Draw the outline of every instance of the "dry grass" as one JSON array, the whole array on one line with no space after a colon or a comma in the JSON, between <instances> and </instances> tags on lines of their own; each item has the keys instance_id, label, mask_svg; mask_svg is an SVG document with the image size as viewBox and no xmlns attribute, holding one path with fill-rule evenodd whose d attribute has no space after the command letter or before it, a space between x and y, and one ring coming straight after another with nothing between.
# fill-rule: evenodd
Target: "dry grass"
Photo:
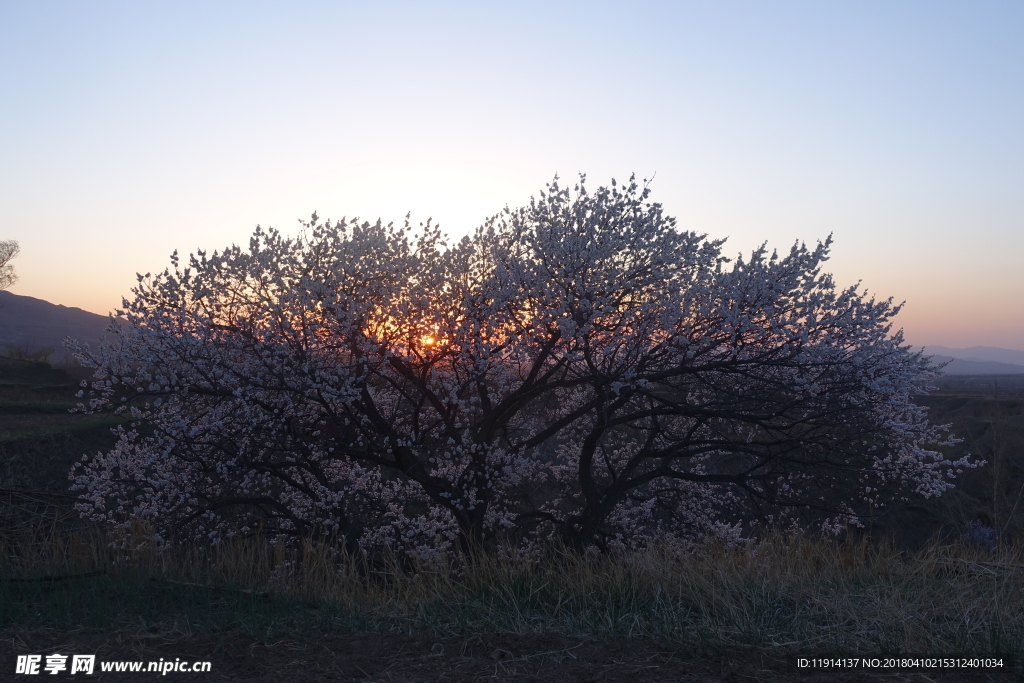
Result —
<instances>
[{"instance_id":1,"label":"dry grass","mask_svg":"<svg viewBox=\"0 0 1024 683\"><path fill-rule=\"evenodd\" d=\"M48 525L8 527L1 537L4 555L0 573L0 627L114 628L139 621L153 629L239 630L265 636L308 629L352 631L429 632L441 635L492 632L659 638L706 649L739 648L868 653L1012 652L1020 659L1024 646L1024 555L1020 547L991 550L967 543L933 544L912 553L868 542L835 543L779 534L735 548L709 543L684 551L655 548L626 555L582 557L554 548L532 561L488 557L462 558L451 566L414 569L392 557L372 563L342 556L327 544L308 541L293 549L258 538L190 551L160 551L149 541L116 548L99 527L65 528L55 516ZM140 527L133 538L145 538Z\"/></svg>"}]
</instances>

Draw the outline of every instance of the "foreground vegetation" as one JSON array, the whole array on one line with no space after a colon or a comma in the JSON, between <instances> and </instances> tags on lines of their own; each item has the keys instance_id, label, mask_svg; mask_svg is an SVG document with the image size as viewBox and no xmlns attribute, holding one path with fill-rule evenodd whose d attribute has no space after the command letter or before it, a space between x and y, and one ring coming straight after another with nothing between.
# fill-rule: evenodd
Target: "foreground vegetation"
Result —
<instances>
[{"instance_id":1,"label":"foreground vegetation","mask_svg":"<svg viewBox=\"0 0 1024 683\"><path fill-rule=\"evenodd\" d=\"M697 652L748 649L862 653L1011 653L1024 660L1024 549L1018 546L991 550L978 543L931 544L912 552L861 540L837 543L778 533L733 548L714 543L685 549L656 548L624 555L584 556L552 548L541 558L464 557L449 566L414 568L387 557L373 564L337 554L325 543L308 542L295 552L256 538L190 552L158 551L151 542L113 548L98 527L59 532L60 518L54 517L50 526L7 533L0 582L0 628L116 629L141 623L149 631L239 632L261 639L316 632L426 632L442 637L474 633L555 633L573 637L643 637L669 641Z\"/></svg>"}]
</instances>

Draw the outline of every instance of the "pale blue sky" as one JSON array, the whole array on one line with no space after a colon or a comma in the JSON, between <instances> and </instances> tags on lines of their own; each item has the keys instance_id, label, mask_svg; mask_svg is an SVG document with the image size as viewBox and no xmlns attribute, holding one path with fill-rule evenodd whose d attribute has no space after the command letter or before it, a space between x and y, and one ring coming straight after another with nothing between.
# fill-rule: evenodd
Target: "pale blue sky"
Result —
<instances>
[{"instance_id":1,"label":"pale blue sky","mask_svg":"<svg viewBox=\"0 0 1024 683\"><path fill-rule=\"evenodd\" d=\"M908 302L897 321L914 344L1024 346L1024 2L869 2L459 3L57 2L0 0L0 238L20 240L19 282L11 291L105 314L135 283L134 272L162 270L172 250L216 249L246 240L257 222L294 232L299 217L357 215L398 221L409 210L418 221L432 215L453 235L462 234L505 205L521 205L557 173L569 181L582 170L594 186L613 177L656 175L652 195L686 228L728 237L727 252L745 251L763 240L784 250L797 238L811 242L835 234L831 270L842 285L862 280L870 291Z\"/></svg>"}]
</instances>

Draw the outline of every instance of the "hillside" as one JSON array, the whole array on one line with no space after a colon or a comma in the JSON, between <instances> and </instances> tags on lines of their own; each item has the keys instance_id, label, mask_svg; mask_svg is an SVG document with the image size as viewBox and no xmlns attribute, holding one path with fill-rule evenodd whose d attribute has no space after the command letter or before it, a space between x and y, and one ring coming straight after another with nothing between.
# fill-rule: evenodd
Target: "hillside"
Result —
<instances>
[{"instance_id":1,"label":"hillside","mask_svg":"<svg viewBox=\"0 0 1024 683\"><path fill-rule=\"evenodd\" d=\"M54 349L54 353L50 356L50 361L59 361L71 357L62 344L65 338L71 337L84 342L94 343L103 335L109 322L109 318L76 308L53 304L43 300L27 296L16 295L6 291L0 291L0 354L6 353L8 345L15 345L28 352L47 347Z\"/></svg>"}]
</instances>

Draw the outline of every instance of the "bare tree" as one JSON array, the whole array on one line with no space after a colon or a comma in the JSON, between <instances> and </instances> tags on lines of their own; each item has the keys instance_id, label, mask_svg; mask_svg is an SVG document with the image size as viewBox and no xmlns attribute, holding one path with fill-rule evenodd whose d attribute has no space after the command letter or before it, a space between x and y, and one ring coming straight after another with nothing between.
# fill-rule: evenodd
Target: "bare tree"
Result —
<instances>
[{"instance_id":1,"label":"bare tree","mask_svg":"<svg viewBox=\"0 0 1024 683\"><path fill-rule=\"evenodd\" d=\"M17 242L13 240L0 241L0 291L5 290L11 286L18 280L13 267L10 263L19 253L19 246Z\"/></svg>"}]
</instances>

